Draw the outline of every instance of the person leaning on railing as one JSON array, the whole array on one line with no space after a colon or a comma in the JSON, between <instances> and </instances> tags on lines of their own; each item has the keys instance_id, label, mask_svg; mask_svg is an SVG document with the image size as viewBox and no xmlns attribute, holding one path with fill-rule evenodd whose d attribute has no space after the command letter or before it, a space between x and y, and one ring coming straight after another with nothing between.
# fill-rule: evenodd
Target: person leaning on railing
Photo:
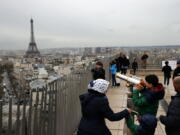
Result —
<instances>
[{"instance_id":1,"label":"person leaning on railing","mask_svg":"<svg viewBox=\"0 0 180 135\"><path fill-rule=\"evenodd\" d=\"M133 90L131 95L133 103L137 109L138 112L141 116L145 114L151 114L155 116L156 116L159 104L159 100L163 99L165 94L164 88L162 84L160 84L157 76L155 75L148 75L145 77L145 81L141 80L141 83L135 86L137 87Z\"/></svg>"},{"instance_id":2,"label":"person leaning on railing","mask_svg":"<svg viewBox=\"0 0 180 135\"><path fill-rule=\"evenodd\" d=\"M77 135L112 135L108 128L107 127L105 122L105 118L106 118L111 121L118 121L128 116L130 111L129 109L129 113L127 109L126 109L120 112L116 113L113 112L109 105L108 98L107 100L106 93L108 89L109 83L109 82L105 80L101 79L99 79L92 81L88 86L88 92L82 95L80 95L80 99L81 105L82 117L79 126Z\"/></svg>"}]
</instances>

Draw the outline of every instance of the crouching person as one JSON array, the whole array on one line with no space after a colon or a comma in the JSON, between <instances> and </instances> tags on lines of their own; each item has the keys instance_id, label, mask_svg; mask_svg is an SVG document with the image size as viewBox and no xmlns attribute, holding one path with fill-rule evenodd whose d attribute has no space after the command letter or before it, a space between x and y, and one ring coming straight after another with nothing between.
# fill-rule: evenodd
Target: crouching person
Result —
<instances>
[{"instance_id":1,"label":"crouching person","mask_svg":"<svg viewBox=\"0 0 180 135\"><path fill-rule=\"evenodd\" d=\"M180 135L180 76L174 78L173 83L175 90L178 93L174 96L173 96L168 108L168 111L166 116L160 116L160 120L165 126L166 130L166 134L169 135Z\"/></svg>"},{"instance_id":2,"label":"crouching person","mask_svg":"<svg viewBox=\"0 0 180 135\"><path fill-rule=\"evenodd\" d=\"M80 98L81 105L82 117L79 126L78 131L78 135L111 135L111 133L107 127L105 123L105 118L106 118L111 121L118 121L124 118L129 115L129 114L128 110L125 109L124 111L116 113L113 112L110 107L107 99L106 94L109 84L109 82L105 80L101 79L98 79L91 82L90 83L88 87L88 93L81 95Z\"/></svg>"},{"instance_id":3,"label":"crouching person","mask_svg":"<svg viewBox=\"0 0 180 135\"><path fill-rule=\"evenodd\" d=\"M132 134L133 135L154 135L157 124L157 120L155 116L150 114L146 114L142 116L139 116L138 119L139 125L138 125L133 122L133 118L132 118L130 114L129 117L126 118L127 127L129 128Z\"/></svg>"}]
</instances>

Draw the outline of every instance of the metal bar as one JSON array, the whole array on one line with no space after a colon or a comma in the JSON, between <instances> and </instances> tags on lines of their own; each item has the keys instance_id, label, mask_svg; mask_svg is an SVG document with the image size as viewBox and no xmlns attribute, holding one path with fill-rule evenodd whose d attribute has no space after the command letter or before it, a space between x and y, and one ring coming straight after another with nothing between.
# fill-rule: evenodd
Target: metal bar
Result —
<instances>
[{"instance_id":1,"label":"metal bar","mask_svg":"<svg viewBox=\"0 0 180 135\"><path fill-rule=\"evenodd\" d=\"M39 97L39 89L37 89L36 92L36 99L34 107L35 108L34 111L34 118L33 123L34 121L33 126L33 135L38 135L38 118L37 120L38 116L37 118L38 114L38 111L37 113L38 109Z\"/></svg>"},{"instance_id":2,"label":"metal bar","mask_svg":"<svg viewBox=\"0 0 180 135\"><path fill-rule=\"evenodd\" d=\"M27 129L26 124L26 99L24 94L23 105L23 111L22 124L22 135L27 135L27 134L26 127Z\"/></svg>"},{"instance_id":3,"label":"metal bar","mask_svg":"<svg viewBox=\"0 0 180 135\"><path fill-rule=\"evenodd\" d=\"M0 100L0 135L2 135L2 130L3 122L2 124L3 111L3 102L4 101Z\"/></svg>"},{"instance_id":4,"label":"metal bar","mask_svg":"<svg viewBox=\"0 0 180 135\"><path fill-rule=\"evenodd\" d=\"M48 124L47 131L48 135L52 134L51 133L51 96L52 88L52 84L49 84L50 90L49 88L49 93L48 106Z\"/></svg>"},{"instance_id":5,"label":"metal bar","mask_svg":"<svg viewBox=\"0 0 180 135\"><path fill-rule=\"evenodd\" d=\"M40 107L39 120L39 131L40 129L39 135L42 135L42 126L44 117L43 114L44 114L43 109L44 95L44 90L45 88L42 89L41 102Z\"/></svg>"},{"instance_id":6,"label":"metal bar","mask_svg":"<svg viewBox=\"0 0 180 135\"><path fill-rule=\"evenodd\" d=\"M44 118L42 124L42 135L47 135L47 118L45 117L49 116L47 114L47 108L46 110L47 104L47 97L48 85L46 85L45 90L45 95L44 99L43 103L44 101L43 112L43 116Z\"/></svg>"},{"instance_id":7,"label":"metal bar","mask_svg":"<svg viewBox=\"0 0 180 135\"><path fill-rule=\"evenodd\" d=\"M16 119L16 135L19 135L20 133L20 126L19 128L20 122L20 104L19 103L20 99L18 98L17 110Z\"/></svg>"},{"instance_id":8,"label":"metal bar","mask_svg":"<svg viewBox=\"0 0 180 135\"><path fill-rule=\"evenodd\" d=\"M7 134L10 135L12 134L12 97L10 95L9 100L9 114L8 125L8 129Z\"/></svg>"},{"instance_id":9,"label":"metal bar","mask_svg":"<svg viewBox=\"0 0 180 135\"><path fill-rule=\"evenodd\" d=\"M57 120L56 115L57 117L57 95L58 81L60 80L57 80L55 84L55 89L54 90L55 94L54 92L55 98L55 103L54 108L55 106L54 115L54 134L53 135L57 134L56 133L56 125L57 121L55 120Z\"/></svg>"},{"instance_id":10,"label":"metal bar","mask_svg":"<svg viewBox=\"0 0 180 135\"><path fill-rule=\"evenodd\" d=\"M31 91L30 95L29 104L29 108L28 121L28 128L29 126L28 131L28 135L31 135L32 127L32 97L33 93Z\"/></svg>"}]
</instances>

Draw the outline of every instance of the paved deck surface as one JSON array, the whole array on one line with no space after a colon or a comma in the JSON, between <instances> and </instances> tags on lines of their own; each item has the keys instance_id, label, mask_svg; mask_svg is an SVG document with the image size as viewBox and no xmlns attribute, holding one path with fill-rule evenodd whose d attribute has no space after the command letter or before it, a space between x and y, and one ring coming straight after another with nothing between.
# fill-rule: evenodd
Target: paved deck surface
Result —
<instances>
[{"instance_id":1,"label":"paved deck surface","mask_svg":"<svg viewBox=\"0 0 180 135\"><path fill-rule=\"evenodd\" d=\"M107 94L109 101L110 105L112 108L114 112L118 112L126 108L127 102L127 97L126 93L128 90L126 86L124 81L121 81L121 86L119 87L114 88L110 88ZM125 121L123 120L116 122L111 122L107 120L106 121L106 122L108 126L112 133L112 135L123 135L124 125ZM169 87L166 88L166 95L165 97L169 103L170 100L170 96L175 94L173 93L175 93L173 89L172 82L171 82ZM165 135L165 132L164 127L159 121L157 126L155 135ZM165 114L165 112L161 105L160 104L158 111L157 118L160 115ZM160 77L160 81L162 82L163 81L162 77ZM143 78L142 75L141 77Z\"/></svg>"},{"instance_id":2,"label":"paved deck surface","mask_svg":"<svg viewBox=\"0 0 180 135\"><path fill-rule=\"evenodd\" d=\"M109 100L110 105L114 112L118 112L124 110L126 108L127 104L127 95L126 97L127 88L125 87L125 83L122 83L121 86L122 87L112 88L109 90L107 95ZM112 135L123 135L124 123L125 122L124 119L123 120L116 122L111 122L107 120L107 124L112 133Z\"/></svg>"}]
</instances>

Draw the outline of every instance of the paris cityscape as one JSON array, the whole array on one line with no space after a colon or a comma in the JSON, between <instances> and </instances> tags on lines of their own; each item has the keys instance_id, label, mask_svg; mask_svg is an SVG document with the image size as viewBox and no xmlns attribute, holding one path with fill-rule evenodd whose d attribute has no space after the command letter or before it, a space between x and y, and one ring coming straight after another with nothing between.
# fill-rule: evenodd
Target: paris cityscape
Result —
<instances>
[{"instance_id":1,"label":"paris cityscape","mask_svg":"<svg viewBox=\"0 0 180 135\"><path fill-rule=\"evenodd\" d=\"M45 81L52 81L64 75L69 74L75 70L78 70L84 67L105 57L109 58L122 52L128 56L131 62L136 58L140 60L140 56L142 56L144 52L148 53L150 56L149 61L149 65L158 65L162 66L162 61L167 60L175 60L179 58L180 50L180 46L159 46L147 47L143 46L137 47L96 47L74 48L56 48L44 49L40 51L38 50L38 46L35 41L33 26L33 21L31 18L30 23L31 31L29 47L27 44L27 51L19 51L17 50L13 51L9 51L1 50L0 60L2 64L5 63L12 65L14 73L14 78L17 82L21 82L21 85L27 89L26 87L34 88L43 87ZM17 88L22 87L20 86L16 85ZM12 88L7 88L10 89Z\"/></svg>"}]
</instances>

